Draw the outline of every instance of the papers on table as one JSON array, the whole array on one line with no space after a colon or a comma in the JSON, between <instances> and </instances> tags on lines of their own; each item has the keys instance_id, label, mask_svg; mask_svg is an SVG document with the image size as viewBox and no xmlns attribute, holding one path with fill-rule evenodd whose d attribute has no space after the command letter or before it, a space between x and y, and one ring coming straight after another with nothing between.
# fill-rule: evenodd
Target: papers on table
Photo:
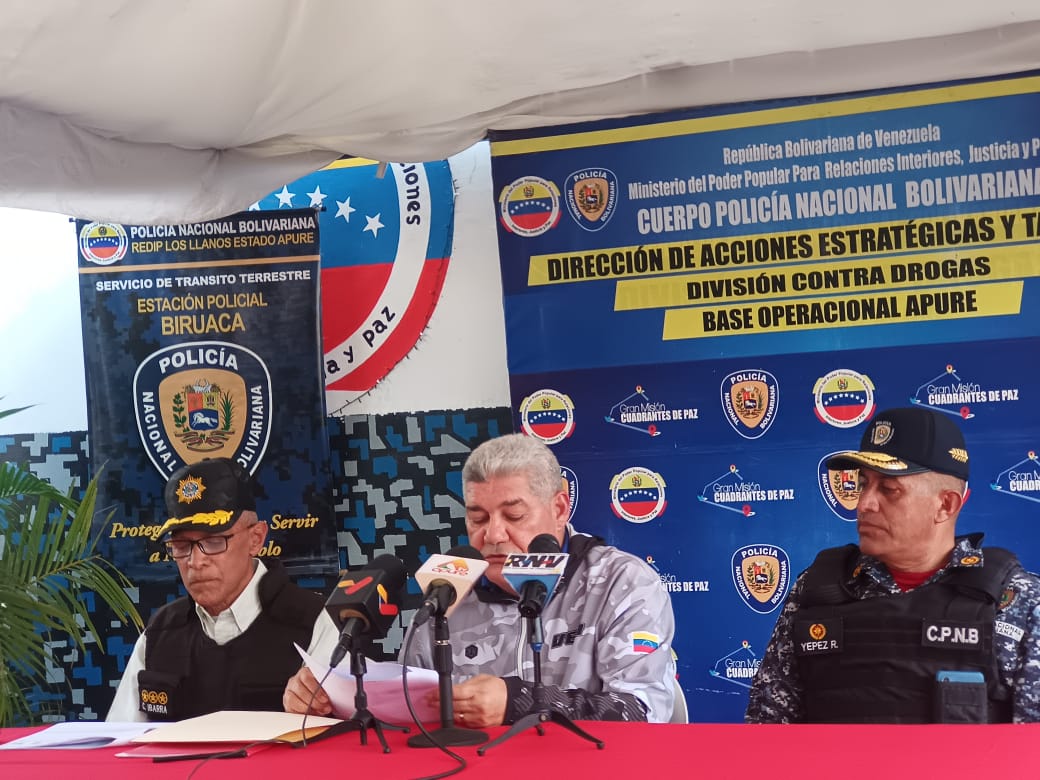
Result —
<instances>
[{"instance_id":1,"label":"papers on table","mask_svg":"<svg viewBox=\"0 0 1040 780\"><path fill-rule=\"evenodd\" d=\"M117 752L115 756L121 758L145 758L160 762L213 758L246 757L271 746L271 743L248 743L250 744L207 742L209 743L159 743L138 745Z\"/></svg>"},{"instance_id":2,"label":"papers on table","mask_svg":"<svg viewBox=\"0 0 1040 780\"><path fill-rule=\"evenodd\" d=\"M398 724L411 723L412 718L405 701L402 679L402 665L391 662L376 662L366 661L366 673L363 679L364 690L367 696L368 708L374 717L385 722ZM356 680L351 674L349 656L325 678L329 670L328 666L309 655L297 644L297 650L317 680L321 682L332 703L333 715L347 719L355 714ZM439 722L439 708L425 704L426 693L438 687L438 675L435 671L409 666L407 679L409 696L421 723Z\"/></svg>"},{"instance_id":3,"label":"papers on table","mask_svg":"<svg viewBox=\"0 0 1040 780\"><path fill-rule=\"evenodd\" d=\"M155 723L145 722L67 721L58 723L28 735L0 745L0 750L11 749L87 749L128 744L135 738L155 728Z\"/></svg>"},{"instance_id":4,"label":"papers on table","mask_svg":"<svg viewBox=\"0 0 1040 780\"><path fill-rule=\"evenodd\" d=\"M349 669L349 657L326 677L329 667L310 656L297 645L297 649L306 664L323 686L332 702L335 719L308 715L305 724L301 715L282 712L221 711L198 717L167 724L129 722L77 721L62 722L0 745L0 750L23 749L87 749L137 743L153 744L158 743L236 743L245 744L270 740L298 741L302 738L301 727L306 724L308 741L355 714L356 681ZM401 664L366 661L366 673L363 679L369 710L375 718L390 723L412 723L412 718L405 701ZM437 672L408 666L408 687L410 699L420 721L426 723L439 721L439 709L426 703L427 694L438 687Z\"/></svg>"},{"instance_id":5,"label":"papers on table","mask_svg":"<svg viewBox=\"0 0 1040 780\"><path fill-rule=\"evenodd\" d=\"M243 744L273 740L296 742L302 739L301 728L304 724L302 715L293 713L269 711L234 711L225 710L162 725L130 740L136 743L207 743L222 742ZM306 737L311 740L330 727L342 723L339 719L308 715L306 719Z\"/></svg>"}]
</instances>

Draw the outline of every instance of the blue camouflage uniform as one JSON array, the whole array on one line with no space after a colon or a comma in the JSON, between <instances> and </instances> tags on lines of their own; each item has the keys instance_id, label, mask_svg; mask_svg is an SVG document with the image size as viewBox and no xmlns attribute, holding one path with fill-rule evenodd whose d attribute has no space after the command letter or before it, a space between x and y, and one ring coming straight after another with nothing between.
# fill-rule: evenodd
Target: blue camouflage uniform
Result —
<instances>
[{"instance_id":1,"label":"blue camouflage uniform","mask_svg":"<svg viewBox=\"0 0 1040 780\"><path fill-rule=\"evenodd\" d=\"M994 641L1001 683L1012 692L1012 718L1014 722L1040 722L1040 578L1016 565L1005 579L994 625ZM788 596L752 685L745 720L749 723L805 723L804 688L794 647L793 628L805 580L803 571ZM844 584L855 599L863 600L902 593L885 565L873 557L860 553L851 576ZM955 568L975 559L981 566L983 553L977 537L958 537L949 563L919 587L939 581Z\"/></svg>"}]
</instances>

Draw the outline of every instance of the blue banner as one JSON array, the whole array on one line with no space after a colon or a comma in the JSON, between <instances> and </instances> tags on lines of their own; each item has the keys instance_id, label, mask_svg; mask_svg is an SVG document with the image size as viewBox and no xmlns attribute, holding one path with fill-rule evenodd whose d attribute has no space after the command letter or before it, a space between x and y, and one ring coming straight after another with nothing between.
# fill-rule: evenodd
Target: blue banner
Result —
<instances>
[{"instance_id":1,"label":"blue banner","mask_svg":"<svg viewBox=\"0 0 1040 780\"><path fill-rule=\"evenodd\" d=\"M1040 566L1038 531L1040 416L1033 365L1040 334L1040 77L1031 76L722 107L549 129L493 134L492 176L497 202L511 391L518 429L552 444L571 483L575 525L650 561L671 591L678 623L675 649L692 721L740 721L751 680L789 586L820 548L855 541L856 475L826 469L828 454L855 446L877 409L918 404L956 417L965 432L971 455L971 491L958 531L987 531L987 543L1013 548L1034 569Z\"/></svg>"},{"instance_id":2,"label":"blue banner","mask_svg":"<svg viewBox=\"0 0 1040 780\"><path fill-rule=\"evenodd\" d=\"M135 580L169 579L173 571L155 536L167 516L162 497L166 479L181 466L208 457L232 457L252 474L258 485L257 512L272 528L262 555L278 556L292 572L322 574L337 564L318 321L319 230L315 211L245 212L209 222L181 225L129 226L78 221L80 287L87 384L90 456L93 469L102 469L98 507L114 513L102 536L102 552Z\"/></svg>"}]
</instances>

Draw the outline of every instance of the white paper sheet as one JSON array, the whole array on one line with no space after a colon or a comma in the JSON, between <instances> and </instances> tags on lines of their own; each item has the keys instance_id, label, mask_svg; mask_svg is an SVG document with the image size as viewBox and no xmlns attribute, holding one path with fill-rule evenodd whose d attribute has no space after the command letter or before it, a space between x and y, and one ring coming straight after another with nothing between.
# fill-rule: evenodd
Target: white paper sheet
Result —
<instances>
[{"instance_id":1,"label":"white paper sheet","mask_svg":"<svg viewBox=\"0 0 1040 780\"><path fill-rule=\"evenodd\" d=\"M405 701L402 677L402 665L392 662L374 662L366 660L366 673L363 679L364 690L367 696L368 708L374 717L387 723L408 724L413 722ZM350 671L350 661L349 656L327 676L322 685L332 703L334 715L347 720L355 714L356 681ZM431 670L409 666L407 680L409 697L421 723L440 723L439 708L425 704L426 693L438 687L438 674ZM296 645L297 650L317 680L322 681L329 669L328 664L323 663L308 655L305 650Z\"/></svg>"},{"instance_id":2,"label":"white paper sheet","mask_svg":"<svg viewBox=\"0 0 1040 780\"><path fill-rule=\"evenodd\" d=\"M0 750L11 749L86 749L127 744L134 738L156 727L155 723L143 722L69 721L58 723L36 732L0 745Z\"/></svg>"}]
</instances>

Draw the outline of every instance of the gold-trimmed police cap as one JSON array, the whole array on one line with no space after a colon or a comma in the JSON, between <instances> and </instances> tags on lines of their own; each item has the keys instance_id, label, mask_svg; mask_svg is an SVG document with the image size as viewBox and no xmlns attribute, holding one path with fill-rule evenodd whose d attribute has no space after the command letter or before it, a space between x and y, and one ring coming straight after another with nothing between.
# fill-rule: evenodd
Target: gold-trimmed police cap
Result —
<instances>
[{"instance_id":1,"label":"gold-trimmed police cap","mask_svg":"<svg viewBox=\"0 0 1040 780\"><path fill-rule=\"evenodd\" d=\"M899 476L932 471L951 475L967 481L969 476L969 458L962 432L949 416L932 409L917 406L885 410L876 414L863 434L859 451L839 452L827 459L826 466L830 469L857 468L864 467L889 476Z\"/></svg>"},{"instance_id":2,"label":"gold-trimmed police cap","mask_svg":"<svg viewBox=\"0 0 1040 780\"><path fill-rule=\"evenodd\" d=\"M164 491L164 499L169 518L160 529L159 536L176 531L201 531L214 534L223 532L232 527L244 511L255 511L255 501L252 482L249 473L236 462L227 458L212 458L182 467L169 478Z\"/></svg>"}]
</instances>

